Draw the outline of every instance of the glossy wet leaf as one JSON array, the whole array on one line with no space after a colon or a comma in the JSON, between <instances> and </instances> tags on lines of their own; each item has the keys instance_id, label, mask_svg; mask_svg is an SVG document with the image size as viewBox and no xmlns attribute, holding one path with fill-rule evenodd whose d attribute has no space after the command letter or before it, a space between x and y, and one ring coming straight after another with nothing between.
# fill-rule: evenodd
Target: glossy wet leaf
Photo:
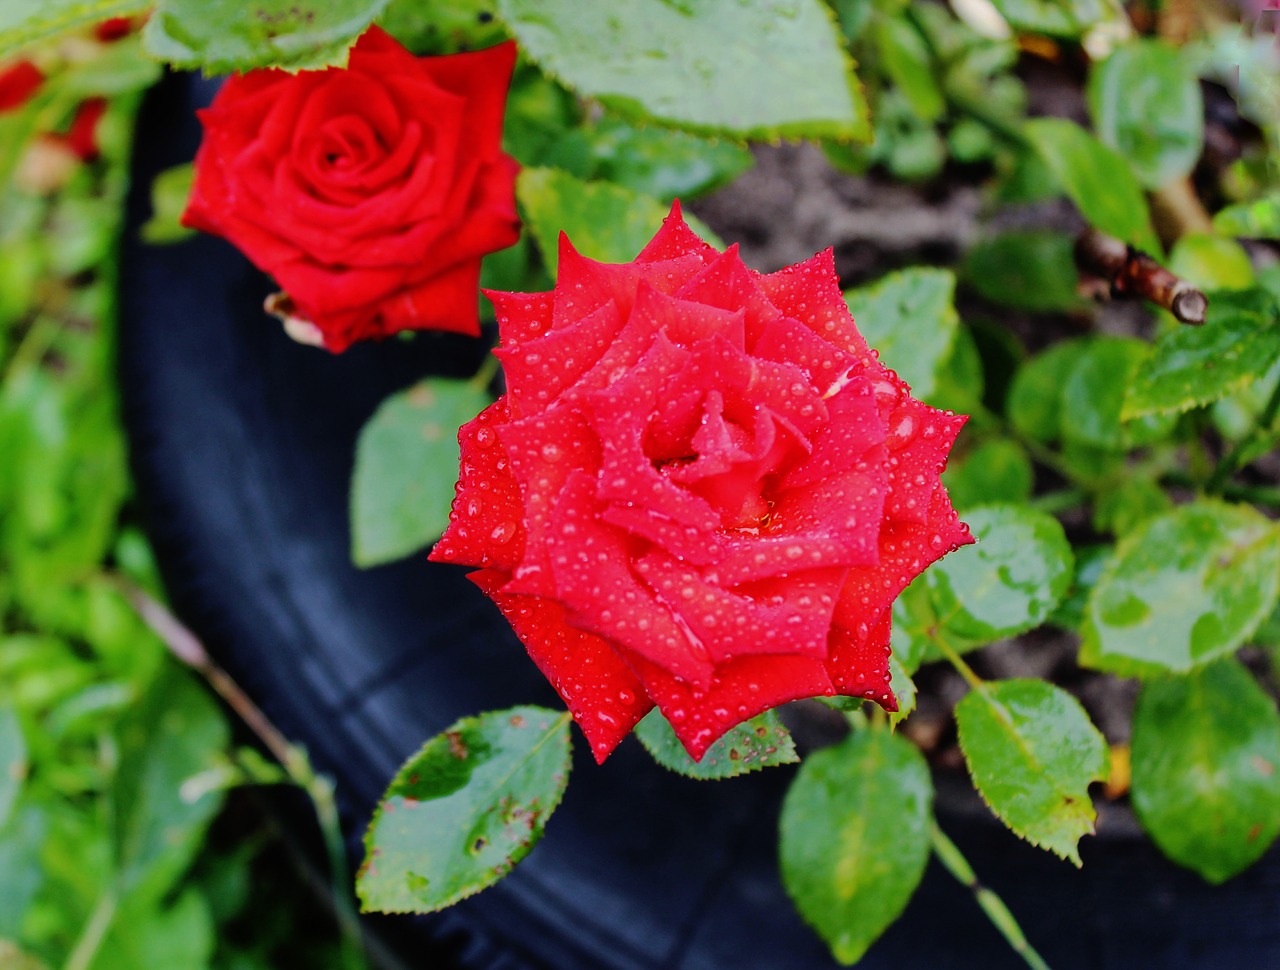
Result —
<instances>
[{"instance_id":1,"label":"glossy wet leaf","mask_svg":"<svg viewBox=\"0 0 1280 970\"><path fill-rule=\"evenodd\" d=\"M1014 29L1020 32L1041 33L1071 38L1078 38L1091 27L1107 18L1107 8L1103 0L993 0L994 5Z\"/></svg>"},{"instance_id":2,"label":"glossy wet leaf","mask_svg":"<svg viewBox=\"0 0 1280 970\"><path fill-rule=\"evenodd\" d=\"M1280 359L1280 313L1272 296L1263 289L1236 292L1219 292L1211 295L1204 325L1193 327L1182 326L1164 333L1135 371L1124 397L1122 416L1128 418L1160 413L1176 413L1221 399L1252 384Z\"/></svg>"},{"instance_id":3,"label":"glossy wet leaf","mask_svg":"<svg viewBox=\"0 0 1280 970\"><path fill-rule=\"evenodd\" d=\"M950 352L959 322L953 302L956 277L949 271L925 267L912 267L886 276L868 286L845 291L845 300L863 336L879 352L882 362L910 385L915 396L926 397L934 393L939 368Z\"/></svg>"},{"instance_id":4,"label":"glossy wet leaf","mask_svg":"<svg viewBox=\"0 0 1280 970\"><path fill-rule=\"evenodd\" d=\"M5 59L21 48L75 29L89 26L107 18L139 14L152 5L148 0L40 0L34 3L21 0L3 0L0 4L0 59Z\"/></svg>"},{"instance_id":5,"label":"glossy wet leaf","mask_svg":"<svg viewBox=\"0 0 1280 970\"><path fill-rule=\"evenodd\" d=\"M668 769L688 777L706 780L729 778L777 765L799 762L792 737L775 712L769 711L735 727L713 744L704 754L700 762L693 761L662 714L655 708L636 726L635 734L657 763Z\"/></svg>"},{"instance_id":6,"label":"glossy wet leaf","mask_svg":"<svg viewBox=\"0 0 1280 970\"><path fill-rule=\"evenodd\" d=\"M273 66L294 70L346 64L348 48L383 10L388 0L263 0L248 5L240 0L161 0L144 28L144 41L149 53L178 67L202 69L211 74Z\"/></svg>"},{"instance_id":7,"label":"glossy wet leaf","mask_svg":"<svg viewBox=\"0 0 1280 970\"><path fill-rule=\"evenodd\" d=\"M1201 500L1147 521L1122 539L1089 598L1080 656L1082 665L1127 676L1153 676L1168 672L1184 672L1235 651L1273 609L1280 587L1280 529L1250 506Z\"/></svg>"},{"instance_id":8,"label":"glossy wet leaf","mask_svg":"<svg viewBox=\"0 0 1280 970\"><path fill-rule=\"evenodd\" d=\"M991 438L983 441L956 461L951 462L941 477L955 508L961 511L971 507L992 502L1022 503L1030 497L1034 476L1033 468L1025 450L1017 443L1007 438Z\"/></svg>"},{"instance_id":9,"label":"glossy wet leaf","mask_svg":"<svg viewBox=\"0 0 1280 970\"><path fill-rule=\"evenodd\" d=\"M1016 371L1007 396L1005 410L1013 426L1021 433L1037 441L1045 443L1056 441L1061 437L1065 416L1062 398L1062 388L1068 376L1083 356L1088 346L1086 340L1072 340L1056 344L1033 357Z\"/></svg>"},{"instance_id":10,"label":"glossy wet leaf","mask_svg":"<svg viewBox=\"0 0 1280 970\"><path fill-rule=\"evenodd\" d=\"M804 919L819 933L840 963L854 964L905 908L920 881L929 853L929 829L933 791L928 768L919 750L902 736L883 731L864 730L835 745L806 757L785 797L780 817L779 856L783 885Z\"/></svg>"},{"instance_id":11,"label":"glossy wet leaf","mask_svg":"<svg viewBox=\"0 0 1280 970\"><path fill-rule=\"evenodd\" d=\"M0 702L0 830L4 829L16 803L28 770L27 747L16 709L10 704Z\"/></svg>"},{"instance_id":12,"label":"glossy wet leaf","mask_svg":"<svg viewBox=\"0 0 1280 970\"><path fill-rule=\"evenodd\" d=\"M959 741L977 790L994 813L1017 835L1080 866L1077 844L1081 836L1093 833L1096 814L1087 790L1090 783L1106 778L1109 757L1106 742L1075 697L1043 680L991 681L969 692L955 708Z\"/></svg>"},{"instance_id":13,"label":"glossy wet leaf","mask_svg":"<svg viewBox=\"0 0 1280 970\"><path fill-rule=\"evenodd\" d=\"M988 642L1032 628L1044 621L1064 596L1072 577L1072 552L1058 521L1023 505L995 504L969 509L964 516L978 542L951 553L924 573L925 583L943 630L967 639Z\"/></svg>"},{"instance_id":14,"label":"glossy wet leaf","mask_svg":"<svg viewBox=\"0 0 1280 970\"><path fill-rule=\"evenodd\" d=\"M1059 312L1079 310L1087 305L1076 291L1077 277L1073 254L1074 241L1068 234L1045 230L1014 230L980 241L968 253L963 270L963 280L986 299L1007 306L1033 312Z\"/></svg>"},{"instance_id":15,"label":"glossy wet leaf","mask_svg":"<svg viewBox=\"0 0 1280 970\"><path fill-rule=\"evenodd\" d=\"M1189 174L1200 156L1203 137L1203 101L1197 77L1179 51L1154 39L1139 39L1120 46L1090 72L1087 89L1088 103L1095 131L1101 141L1120 152L1128 160L1141 184L1151 191Z\"/></svg>"},{"instance_id":16,"label":"glossy wet leaf","mask_svg":"<svg viewBox=\"0 0 1280 970\"><path fill-rule=\"evenodd\" d=\"M1280 833L1280 719L1275 702L1240 664L1228 658L1191 674L1144 683L1135 711L1131 752L1133 805L1143 825L1164 854L1216 884L1236 875L1259 858Z\"/></svg>"},{"instance_id":17,"label":"glossy wet leaf","mask_svg":"<svg viewBox=\"0 0 1280 970\"><path fill-rule=\"evenodd\" d=\"M564 792L570 767L569 715L534 706L523 706L461 719L430 740L401 767L382 799L365 836L366 857L357 878L357 891L366 912L426 912L441 909L477 892L500 879L533 848Z\"/></svg>"},{"instance_id":18,"label":"glossy wet leaf","mask_svg":"<svg viewBox=\"0 0 1280 970\"><path fill-rule=\"evenodd\" d=\"M500 15L531 58L577 92L633 119L651 118L676 127L743 138L809 137L865 140L870 136L867 108L830 9L818 0L781 0L745 5L735 0L632 0L626 4L582 3L573 0L498 0Z\"/></svg>"},{"instance_id":19,"label":"glossy wet leaf","mask_svg":"<svg viewBox=\"0 0 1280 970\"><path fill-rule=\"evenodd\" d=\"M1161 250L1150 221L1146 201L1140 185L1124 157L1073 122L1059 118L1037 118L1025 123L1024 131L1062 188L1091 225L1157 256Z\"/></svg>"},{"instance_id":20,"label":"glossy wet leaf","mask_svg":"<svg viewBox=\"0 0 1280 970\"><path fill-rule=\"evenodd\" d=\"M351 495L352 559L358 566L367 567L401 558L435 541L447 526L459 461L458 428L491 402L486 390L468 382L431 377L386 399L361 431L357 445Z\"/></svg>"},{"instance_id":21,"label":"glossy wet leaf","mask_svg":"<svg viewBox=\"0 0 1280 970\"><path fill-rule=\"evenodd\" d=\"M1128 421L1123 419L1126 391L1149 352L1148 344L1136 339L1113 337L1100 337L1091 339L1065 377L1061 390L1061 420L1063 437L1070 442L1106 451L1124 451L1165 438L1173 429L1175 419L1173 415L1156 414L1140 416Z\"/></svg>"},{"instance_id":22,"label":"glossy wet leaf","mask_svg":"<svg viewBox=\"0 0 1280 970\"><path fill-rule=\"evenodd\" d=\"M662 201L609 182L585 182L561 170L545 168L530 168L522 171L517 180L517 197L550 272L554 275L558 262L559 233L566 233L576 249L585 256L604 262L629 262L647 244L671 209ZM723 247L714 233L695 217L685 213L685 221L700 236L714 246Z\"/></svg>"}]
</instances>

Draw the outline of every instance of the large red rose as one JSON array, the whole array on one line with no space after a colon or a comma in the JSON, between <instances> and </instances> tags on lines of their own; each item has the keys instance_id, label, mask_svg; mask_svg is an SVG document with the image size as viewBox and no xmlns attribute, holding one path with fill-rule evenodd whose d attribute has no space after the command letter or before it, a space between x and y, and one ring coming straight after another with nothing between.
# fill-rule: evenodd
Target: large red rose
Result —
<instances>
[{"instance_id":1,"label":"large red rose","mask_svg":"<svg viewBox=\"0 0 1280 970\"><path fill-rule=\"evenodd\" d=\"M226 237L281 284L298 315L316 325L328 349L339 352L356 340L387 335L405 329L432 328L478 334L478 281L481 256L515 243L519 230L514 197L515 161L501 151L502 121L516 50L513 42L473 53L416 58L380 28L371 28L352 49L348 68L290 73L265 69L229 79L201 118L206 132L195 161L196 177L184 224Z\"/></svg>"},{"instance_id":2,"label":"large red rose","mask_svg":"<svg viewBox=\"0 0 1280 970\"><path fill-rule=\"evenodd\" d=\"M630 264L601 264L579 255L563 236L555 291L543 294L490 293L498 313L507 393L460 430L461 472L449 527L431 554L434 560L484 567L471 577L505 614L538 666L560 693L601 761L656 703L695 759L731 726L793 698L838 694L868 698L896 711L888 670L891 603L927 564L972 539L938 478L964 418L923 405L867 348L841 296L830 250L773 274L759 275L743 265L734 247L719 253L687 228L677 206L652 242Z\"/></svg>"}]
</instances>

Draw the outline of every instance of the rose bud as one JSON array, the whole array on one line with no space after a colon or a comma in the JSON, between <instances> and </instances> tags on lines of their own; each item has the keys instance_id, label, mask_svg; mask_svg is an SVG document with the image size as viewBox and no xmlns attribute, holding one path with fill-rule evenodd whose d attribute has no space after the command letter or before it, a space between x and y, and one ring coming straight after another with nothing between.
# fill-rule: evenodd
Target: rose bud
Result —
<instances>
[{"instance_id":1,"label":"rose bud","mask_svg":"<svg viewBox=\"0 0 1280 970\"><path fill-rule=\"evenodd\" d=\"M24 104L38 89L45 79L43 72L30 60L22 59L0 69L0 114L14 110Z\"/></svg>"},{"instance_id":2,"label":"rose bud","mask_svg":"<svg viewBox=\"0 0 1280 970\"><path fill-rule=\"evenodd\" d=\"M972 539L938 478L964 418L926 406L867 348L842 298L830 250L773 274L757 274L743 265L734 246L721 254L686 227L677 204L657 235L631 264L604 264L582 257L563 236L556 287L544 294L490 293L498 318L507 392L460 430L461 472L449 525L430 558L482 568L470 578L493 599L574 716L601 762L656 703L694 759L737 723L792 699L836 694L865 698L896 711L888 670L891 603L925 566Z\"/></svg>"},{"instance_id":3,"label":"rose bud","mask_svg":"<svg viewBox=\"0 0 1280 970\"><path fill-rule=\"evenodd\" d=\"M479 275L482 256L514 244L520 232L514 197L515 161L500 150L505 99L516 55L514 43L443 57L415 57L380 28L373 27L354 45L347 68L298 72L261 70L230 78L201 117L205 134L195 160L195 182L182 224L225 237L283 287L296 319L314 324L329 351L340 352L356 340L383 337L405 329L439 329L479 335Z\"/></svg>"}]
</instances>

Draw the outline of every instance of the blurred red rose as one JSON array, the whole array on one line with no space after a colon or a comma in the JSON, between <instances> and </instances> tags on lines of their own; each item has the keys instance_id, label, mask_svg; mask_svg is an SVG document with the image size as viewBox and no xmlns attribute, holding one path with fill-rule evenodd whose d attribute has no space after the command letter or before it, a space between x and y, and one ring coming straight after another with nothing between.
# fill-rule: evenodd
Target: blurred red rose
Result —
<instances>
[{"instance_id":1,"label":"blurred red rose","mask_svg":"<svg viewBox=\"0 0 1280 970\"><path fill-rule=\"evenodd\" d=\"M417 58L379 28L373 27L353 47L348 68L290 73L265 69L229 79L201 118L206 132L195 161L196 177L183 224L226 237L279 283L291 299L292 312L317 326L325 346L337 353L359 339L385 336L401 330L431 328L478 334L478 281L481 256L515 243L519 229L514 198L515 161L501 151L502 119L516 52L513 42L471 53Z\"/></svg>"},{"instance_id":2,"label":"blurred red rose","mask_svg":"<svg viewBox=\"0 0 1280 970\"><path fill-rule=\"evenodd\" d=\"M653 241L630 264L601 264L580 256L563 237L555 291L543 294L495 293L508 393L460 430L461 473L449 526L431 559L483 567L471 577L497 604L572 712L601 761L656 703L695 759L731 726L793 698L838 694L867 698L895 711L888 667L891 602L923 568L971 538L938 478L964 418L923 405L866 347L841 296L830 251L765 276L745 268L734 247L721 254L687 228L677 206Z\"/></svg>"},{"instance_id":3,"label":"blurred red rose","mask_svg":"<svg viewBox=\"0 0 1280 970\"><path fill-rule=\"evenodd\" d=\"M0 69L0 113L11 111L25 103L38 89L45 79L43 72L30 60L22 59Z\"/></svg>"},{"instance_id":4,"label":"blurred red rose","mask_svg":"<svg viewBox=\"0 0 1280 970\"><path fill-rule=\"evenodd\" d=\"M78 106L65 136L65 143L75 155L83 161L92 161L98 157L100 152L97 136L97 129L102 117L105 113L107 105L106 98L94 97L85 100Z\"/></svg>"}]
</instances>

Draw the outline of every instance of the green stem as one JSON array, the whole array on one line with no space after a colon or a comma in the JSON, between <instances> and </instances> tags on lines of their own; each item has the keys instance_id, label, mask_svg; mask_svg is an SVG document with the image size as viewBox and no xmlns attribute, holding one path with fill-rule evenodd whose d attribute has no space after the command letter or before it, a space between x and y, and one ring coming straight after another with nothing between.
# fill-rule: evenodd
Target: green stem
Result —
<instances>
[{"instance_id":1,"label":"green stem","mask_svg":"<svg viewBox=\"0 0 1280 970\"><path fill-rule=\"evenodd\" d=\"M86 970L92 965L116 915L117 899L114 886L111 886L100 896L64 966L64 970Z\"/></svg>"},{"instance_id":2,"label":"green stem","mask_svg":"<svg viewBox=\"0 0 1280 970\"><path fill-rule=\"evenodd\" d=\"M1280 507L1280 487L1272 486L1253 486L1235 485L1228 483L1223 487L1222 493L1225 498L1241 501L1246 501L1256 504L1272 507Z\"/></svg>"},{"instance_id":3,"label":"green stem","mask_svg":"<svg viewBox=\"0 0 1280 970\"><path fill-rule=\"evenodd\" d=\"M996 893L979 882L973 869L955 844L933 823L931 827L931 846L935 856L953 877L972 892L979 906L1015 952L1034 970L1049 970L1048 965L1030 945L1013 915L1003 901Z\"/></svg>"},{"instance_id":4,"label":"green stem","mask_svg":"<svg viewBox=\"0 0 1280 970\"><path fill-rule=\"evenodd\" d=\"M488 353L475 374L468 382L469 385L481 391L486 390L496 374L500 366L499 359L492 353Z\"/></svg>"},{"instance_id":5,"label":"green stem","mask_svg":"<svg viewBox=\"0 0 1280 970\"><path fill-rule=\"evenodd\" d=\"M985 686L985 682L967 663L962 657L935 628L931 633L932 640L944 656L961 675L972 689L981 689Z\"/></svg>"},{"instance_id":6,"label":"green stem","mask_svg":"<svg viewBox=\"0 0 1280 970\"><path fill-rule=\"evenodd\" d=\"M1220 493L1230 477L1237 469L1241 463L1243 454L1257 442L1262 436L1270 431L1280 410L1280 381L1278 381L1266 403L1247 434L1222 456L1205 485L1205 491L1210 494Z\"/></svg>"}]
</instances>

